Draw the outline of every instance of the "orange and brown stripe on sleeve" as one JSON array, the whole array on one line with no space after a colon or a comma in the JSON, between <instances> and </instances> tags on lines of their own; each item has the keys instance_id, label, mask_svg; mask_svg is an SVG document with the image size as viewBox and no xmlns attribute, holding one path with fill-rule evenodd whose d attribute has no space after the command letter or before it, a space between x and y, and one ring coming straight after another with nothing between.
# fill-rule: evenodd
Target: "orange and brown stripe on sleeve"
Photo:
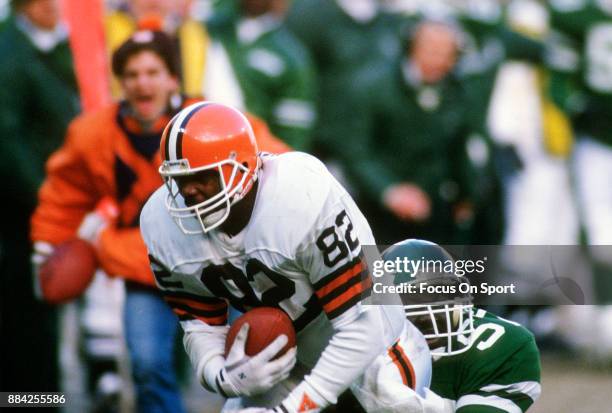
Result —
<instances>
[{"instance_id":1,"label":"orange and brown stripe on sleeve","mask_svg":"<svg viewBox=\"0 0 612 413\"><path fill-rule=\"evenodd\" d=\"M372 282L367 270L367 266L362 256L358 256L353 260L337 269L314 284L315 292L323 309L330 319L337 317L366 297L370 295L372 286Z\"/></svg>"},{"instance_id":2,"label":"orange and brown stripe on sleeve","mask_svg":"<svg viewBox=\"0 0 612 413\"><path fill-rule=\"evenodd\" d=\"M163 291L164 298L181 321L187 320L198 319L210 325L218 326L227 324L228 305L224 300L211 297L207 297L181 292Z\"/></svg>"},{"instance_id":3,"label":"orange and brown stripe on sleeve","mask_svg":"<svg viewBox=\"0 0 612 413\"><path fill-rule=\"evenodd\" d=\"M397 342L388 349L388 354L394 364L397 368L402 378L402 382L407 386L414 390L416 381L415 380L415 376L414 369L410 361L399 342Z\"/></svg>"}]
</instances>

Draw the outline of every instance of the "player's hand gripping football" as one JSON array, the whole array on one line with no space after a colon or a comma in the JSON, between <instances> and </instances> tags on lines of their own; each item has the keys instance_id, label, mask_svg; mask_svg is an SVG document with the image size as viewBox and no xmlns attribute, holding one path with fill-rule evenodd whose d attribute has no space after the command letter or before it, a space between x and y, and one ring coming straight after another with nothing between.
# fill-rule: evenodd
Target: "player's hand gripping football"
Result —
<instances>
[{"instance_id":1,"label":"player's hand gripping football","mask_svg":"<svg viewBox=\"0 0 612 413\"><path fill-rule=\"evenodd\" d=\"M224 366L217 375L217 386L227 397L250 396L266 392L276 384L288 377L296 362L296 347L292 348L279 358L273 359L285 345L288 340L287 335L281 335L255 356L248 356L245 352L245 347L248 335L249 325L245 323L239 331L226 358Z\"/></svg>"}]
</instances>

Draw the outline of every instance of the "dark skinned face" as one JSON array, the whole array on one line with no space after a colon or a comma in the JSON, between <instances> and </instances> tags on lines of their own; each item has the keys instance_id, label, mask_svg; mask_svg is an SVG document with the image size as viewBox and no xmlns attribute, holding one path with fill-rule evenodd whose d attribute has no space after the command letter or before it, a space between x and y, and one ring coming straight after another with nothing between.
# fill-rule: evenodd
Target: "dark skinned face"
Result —
<instances>
[{"instance_id":1,"label":"dark skinned face","mask_svg":"<svg viewBox=\"0 0 612 413\"><path fill-rule=\"evenodd\" d=\"M215 169L202 171L189 175L175 177L175 180L178 186L180 194L184 199L186 205L190 207L203 202L211 198L220 192L221 188L221 184L219 181L219 172Z\"/></svg>"},{"instance_id":2,"label":"dark skinned face","mask_svg":"<svg viewBox=\"0 0 612 413\"><path fill-rule=\"evenodd\" d=\"M218 171L215 169L198 172L194 174L182 176L178 176L174 178L178 186L180 194L184 198L186 206L190 207L198 204L210 199L219 193L222 189ZM252 188L241 201L232 206L230 213L226 221L221 224L220 229L225 232L231 235L237 234L247 225L252 213L257 191L258 183L256 181ZM206 214L209 215L226 207L223 203L218 207ZM240 175L235 178L240 180Z\"/></svg>"}]
</instances>

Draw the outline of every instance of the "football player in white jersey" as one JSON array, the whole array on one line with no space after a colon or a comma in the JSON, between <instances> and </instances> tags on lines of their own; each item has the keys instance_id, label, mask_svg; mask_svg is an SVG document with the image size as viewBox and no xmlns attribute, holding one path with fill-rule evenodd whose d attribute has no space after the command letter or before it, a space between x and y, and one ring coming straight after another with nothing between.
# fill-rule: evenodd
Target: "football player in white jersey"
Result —
<instances>
[{"instance_id":1,"label":"football player in white jersey","mask_svg":"<svg viewBox=\"0 0 612 413\"><path fill-rule=\"evenodd\" d=\"M316 412L336 402L339 395L349 387L367 411L397 411L406 397L424 396L431 377L430 357L426 342L416 328L405 320L401 306L366 306L361 301L370 294L372 283L361 246L375 244L369 225L349 195L317 159L304 153L292 152L280 155L259 154L250 124L242 114L231 107L209 102L201 102L184 109L168 124L161 140L162 165L160 171L165 183L150 197L141 214L141 229L158 285L182 322L185 347L203 387L233 399L224 409L256 406L267 412ZM259 306L272 306L284 310L292 320L297 333L297 346L278 358L274 358L288 340L283 334L257 355L250 357L243 352L248 326L239 332L226 359L224 352L228 304L242 311Z\"/></svg>"}]
</instances>

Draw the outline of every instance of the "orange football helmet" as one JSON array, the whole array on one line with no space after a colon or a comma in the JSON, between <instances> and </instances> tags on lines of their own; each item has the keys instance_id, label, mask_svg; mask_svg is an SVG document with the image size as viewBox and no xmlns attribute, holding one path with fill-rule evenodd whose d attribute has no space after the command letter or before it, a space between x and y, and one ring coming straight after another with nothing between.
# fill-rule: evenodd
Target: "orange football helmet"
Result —
<instances>
[{"instance_id":1,"label":"orange football helmet","mask_svg":"<svg viewBox=\"0 0 612 413\"><path fill-rule=\"evenodd\" d=\"M163 161L159 171L168 189L166 207L181 229L188 234L207 232L221 225L229 215L231 206L244 197L256 181L260 163L257 146L252 128L246 117L236 109L222 104L210 102L198 102L183 109L171 120L164 130L160 144L160 150ZM186 206L175 178L196 173L205 170L215 170L219 173L220 193L196 205ZM199 223L201 228L190 226L187 221L193 222L194 217Z\"/></svg>"}]
</instances>

